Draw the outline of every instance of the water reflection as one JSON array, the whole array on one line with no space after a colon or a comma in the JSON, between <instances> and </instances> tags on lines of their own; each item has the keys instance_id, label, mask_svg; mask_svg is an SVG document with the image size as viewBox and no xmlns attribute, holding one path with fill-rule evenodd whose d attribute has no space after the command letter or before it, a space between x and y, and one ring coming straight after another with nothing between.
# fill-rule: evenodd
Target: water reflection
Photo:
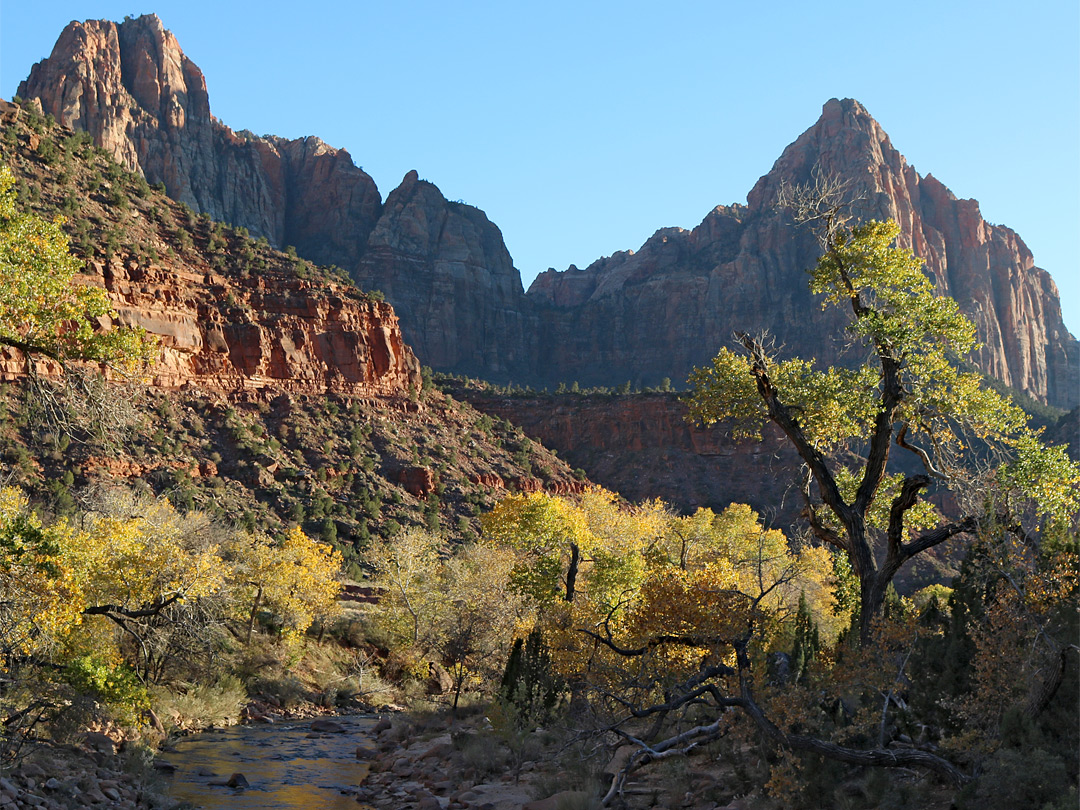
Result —
<instances>
[{"instance_id":1,"label":"water reflection","mask_svg":"<svg viewBox=\"0 0 1080 810\"><path fill-rule=\"evenodd\" d=\"M310 721L238 727L218 732L210 732L182 740L161 758L178 768L171 778L170 797L209 810L220 808L259 808L263 810L285 810L291 808L326 808L330 810L358 810L356 801L340 791L355 788L367 774L367 765L356 760L356 747L370 743L369 731L376 720L369 716L334 718L347 729L345 734L320 734L310 737ZM242 790L208 784L215 779L227 778L234 773L242 773L250 786Z\"/></svg>"}]
</instances>

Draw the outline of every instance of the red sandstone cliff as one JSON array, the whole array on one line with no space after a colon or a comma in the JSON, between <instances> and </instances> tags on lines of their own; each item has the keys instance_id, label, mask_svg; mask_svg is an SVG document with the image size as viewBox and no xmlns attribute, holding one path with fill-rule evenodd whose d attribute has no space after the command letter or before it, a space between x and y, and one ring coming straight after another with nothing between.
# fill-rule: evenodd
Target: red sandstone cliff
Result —
<instances>
[{"instance_id":1,"label":"red sandstone cliff","mask_svg":"<svg viewBox=\"0 0 1080 810\"><path fill-rule=\"evenodd\" d=\"M13 136L0 145L0 163L13 169L22 187L35 189L28 204L37 214L50 214L72 200L77 213L65 223L71 233L87 227L88 260L79 282L105 287L120 323L140 326L159 339L159 355L148 371L154 386L174 389L188 386L227 393L266 388L273 392L319 395L330 393L369 398L405 398L421 388L420 365L403 338L392 305L365 295L340 279L251 240L244 232L199 219L162 194L139 186L130 175L108 181L123 203L117 204L112 193L86 191L77 201L71 191L96 186L113 167L102 156L75 148L65 152L65 161L42 161L36 149L47 137L53 144L70 142L71 131L58 128L40 134L27 125L27 112L0 100L0 127ZM25 360L14 350L0 351L0 379L18 379L25 370Z\"/></svg>"},{"instance_id":2,"label":"red sandstone cliff","mask_svg":"<svg viewBox=\"0 0 1080 810\"><path fill-rule=\"evenodd\" d=\"M161 360L151 369L154 386L177 387L189 384L226 391L264 388L293 393L334 393L366 397L405 396L420 385L419 363L403 340L391 305L359 298L352 289L269 275L233 280L212 273L153 266L142 267L132 261L126 265L93 263L88 268L109 291L121 323L140 326L160 338Z\"/></svg>"},{"instance_id":3,"label":"red sandstone cliff","mask_svg":"<svg viewBox=\"0 0 1080 810\"><path fill-rule=\"evenodd\" d=\"M266 388L279 392L306 394L332 393L365 397L405 397L421 385L419 363L403 340L391 305L364 299L348 288L329 286L269 273L247 279L233 279L214 273L208 267L140 265L134 260L89 263L84 282L105 286L113 302L119 324L140 326L159 339L160 354L148 370L153 386L175 389L188 386L228 393ZM16 379L22 376L23 362L14 351L6 351L0 360L0 378Z\"/></svg>"},{"instance_id":4,"label":"red sandstone cliff","mask_svg":"<svg viewBox=\"0 0 1080 810\"><path fill-rule=\"evenodd\" d=\"M686 407L673 394L652 394L629 396L493 397L477 390L464 389L456 393L479 410L504 418L520 427L524 433L558 452L570 465L587 469L590 480L617 491L633 502L656 497L688 513L701 505L720 509L732 502L749 503L779 525L792 524L803 504L792 486L798 479L799 459L771 425L765 432L764 441L733 441L721 427L701 428L685 421Z\"/></svg>"}]
</instances>

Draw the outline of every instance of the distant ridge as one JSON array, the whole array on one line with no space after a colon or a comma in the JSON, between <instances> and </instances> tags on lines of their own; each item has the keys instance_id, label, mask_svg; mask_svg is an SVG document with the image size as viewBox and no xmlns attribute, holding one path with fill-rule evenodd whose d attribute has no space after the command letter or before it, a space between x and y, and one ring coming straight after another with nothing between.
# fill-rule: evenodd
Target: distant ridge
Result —
<instances>
[{"instance_id":1,"label":"distant ridge","mask_svg":"<svg viewBox=\"0 0 1080 810\"><path fill-rule=\"evenodd\" d=\"M717 206L695 229L665 228L636 251L617 253L585 268L541 274L526 295L498 228L477 208L447 201L435 186L410 173L384 201L372 180L347 155L314 138L290 140L239 135L211 117L204 78L156 16L148 15L120 22L73 22L63 31L50 57L36 65L18 91L66 124L90 132L97 143L192 207L266 237L277 246L293 245L305 259L343 266L363 287L383 289L401 318L403 332L422 362L439 369L540 386L575 379L586 385L680 380L727 341L733 328L769 329L789 351L830 360L840 356L834 328L807 292L804 271L813 263L817 245L772 208L779 181L804 181L815 166L848 180L863 196L861 216L897 218L903 229L903 241L925 259L939 291L953 296L976 322L984 346L974 359L982 370L1039 400L1064 409L1080 404L1080 345L1063 325L1056 286L1014 231L983 221L976 201L957 199L937 178L917 174L862 105L851 99L827 101L820 119L792 144L748 195L748 206Z\"/></svg>"}]
</instances>

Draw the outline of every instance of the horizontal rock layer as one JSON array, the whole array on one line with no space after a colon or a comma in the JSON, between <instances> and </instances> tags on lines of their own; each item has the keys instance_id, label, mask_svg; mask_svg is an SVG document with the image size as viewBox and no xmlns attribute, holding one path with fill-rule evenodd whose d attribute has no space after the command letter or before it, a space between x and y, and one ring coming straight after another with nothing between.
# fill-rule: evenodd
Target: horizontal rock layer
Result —
<instances>
[{"instance_id":1,"label":"horizontal rock layer","mask_svg":"<svg viewBox=\"0 0 1080 810\"><path fill-rule=\"evenodd\" d=\"M115 307L117 324L141 327L159 340L159 356L149 369L152 385L167 388L190 386L225 392L262 389L305 394L333 393L367 397L406 397L421 386L419 363L403 339L391 305L359 298L353 290L268 274L238 280L192 269L139 264L133 261L89 262L84 282L105 286ZM25 361L9 350L0 364L0 374L9 379L21 377Z\"/></svg>"},{"instance_id":2,"label":"horizontal rock layer","mask_svg":"<svg viewBox=\"0 0 1080 810\"><path fill-rule=\"evenodd\" d=\"M498 397L466 388L454 394L465 398L479 410L510 421L544 445L557 451L569 464L587 469L590 479L634 501L657 497L687 513L706 505L720 510L731 502L747 503L764 512L768 520L784 525L792 524L802 504L792 486L798 481L799 459L775 430L767 429L763 441L733 441L721 427L705 428L686 421L687 407L674 395L660 394L608 397ZM776 505L784 505L778 514Z\"/></svg>"}]
</instances>

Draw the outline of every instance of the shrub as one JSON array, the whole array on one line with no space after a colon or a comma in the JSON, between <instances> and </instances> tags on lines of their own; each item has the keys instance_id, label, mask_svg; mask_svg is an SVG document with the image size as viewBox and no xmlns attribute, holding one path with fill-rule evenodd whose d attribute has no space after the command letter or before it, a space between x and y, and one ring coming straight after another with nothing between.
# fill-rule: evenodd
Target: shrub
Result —
<instances>
[{"instance_id":1,"label":"shrub","mask_svg":"<svg viewBox=\"0 0 1080 810\"><path fill-rule=\"evenodd\" d=\"M153 703L160 718L178 730L185 731L199 730L215 726L231 725L238 721L242 709L247 700L247 693L241 681L233 675L223 675L213 685L197 684L181 685L178 690L155 689Z\"/></svg>"},{"instance_id":2,"label":"shrub","mask_svg":"<svg viewBox=\"0 0 1080 810\"><path fill-rule=\"evenodd\" d=\"M128 666L111 664L94 655L85 655L73 659L63 670L63 680L81 693L95 698L107 706L118 721L125 725L135 725L143 711L151 705L145 688L138 680L134 672Z\"/></svg>"},{"instance_id":3,"label":"shrub","mask_svg":"<svg viewBox=\"0 0 1080 810\"><path fill-rule=\"evenodd\" d=\"M988 762L974 789L974 801L964 802L962 807L983 810L1019 810L1023 808L1041 810L1045 807L1056 809L1057 804L1076 807L1075 792L1071 798L1071 804L1064 804L1069 797L1069 786L1064 763L1060 757L1041 749L1035 749L1024 752L1014 749L1004 749L997 752Z\"/></svg>"}]
</instances>

